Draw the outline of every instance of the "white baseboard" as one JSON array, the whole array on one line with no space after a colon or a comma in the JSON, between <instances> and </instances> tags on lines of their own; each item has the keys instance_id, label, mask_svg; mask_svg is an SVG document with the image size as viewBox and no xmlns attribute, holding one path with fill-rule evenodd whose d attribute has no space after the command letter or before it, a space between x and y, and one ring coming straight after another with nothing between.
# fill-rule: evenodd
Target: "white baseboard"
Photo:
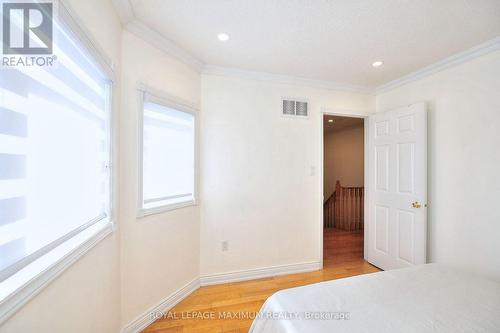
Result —
<instances>
[{"instance_id":1,"label":"white baseboard","mask_svg":"<svg viewBox=\"0 0 500 333\"><path fill-rule=\"evenodd\" d=\"M199 279L196 278L177 291L161 301L156 305L152 307L145 312L132 322L123 328L122 331L124 333L136 333L140 332L152 323L157 319L154 314L162 312L163 313L169 310L200 287Z\"/></svg>"},{"instance_id":2,"label":"white baseboard","mask_svg":"<svg viewBox=\"0 0 500 333\"><path fill-rule=\"evenodd\" d=\"M322 263L318 261L319 262L311 262L276 266L240 271L230 272L218 274L208 275L200 277L200 285L203 286L250 280L275 276L320 270L322 267Z\"/></svg>"},{"instance_id":3,"label":"white baseboard","mask_svg":"<svg viewBox=\"0 0 500 333\"><path fill-rule=\"evenodd\" d=\"M275 276L320 270L323 263L319 262L313 262L275 266L249 270L232 272L203 276L192 281L157 304L149 309L132 322L122 329L122 333L139 333L157 319L153 314L161 312L164 313L169 310L201 286L205 286L233 282L243 281Z\"/></svg>"}]
</instances>

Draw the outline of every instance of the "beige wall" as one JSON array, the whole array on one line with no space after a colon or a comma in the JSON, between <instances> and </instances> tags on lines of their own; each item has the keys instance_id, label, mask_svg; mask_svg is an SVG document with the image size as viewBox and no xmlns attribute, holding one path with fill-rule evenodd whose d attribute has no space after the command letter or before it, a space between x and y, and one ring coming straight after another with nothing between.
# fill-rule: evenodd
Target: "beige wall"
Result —
<instances>
[{"instance_id":1,"label":"beige wall","mask_svg":"<svg viewBox=\"0 0 500 333\"><path fill-rule=\"evenodd\" d=\"M161 91L195 104L200 104L200 75L187 66L174 59L128 32L124 31L122 40L123 50L121 136L121 148L120 152L122 169L121 186L121 242L122 324L126 325L150 308L199 276L199 207L194 206L136 219L138 159L138 137L139 94L137 90L138 83L142 83L156 90Z\"/></svg>"},{"instance_id":2,"label":"beige wall","mask_svg":"<svg viewBox=\"0 0 500 333\"><path fill-rule=\"evenodd\" d=\"M114 213L118 229L93 248L24 306L12 317L0 327L0 333L15 333L38 332L42 333L63 332L81 333L100 332L118 332L120 328L120 287L119 264L119 239L118 196L115 196ZM68 1L89 33L106 55L114 62L117 79L114 85L113 97L114 107L114 142L118 146L119 127L120 82L119 78L121 58L121 24L110 1L92 0L71 0ZM117 178L119 169L117 148L115 153L114 173ZM114 192L118 193L119 182L115 182Z\"/></svg>"},{"instance_id":3,"label":"beige wall","mask_svg":"<svg viewBox=\"0 0 500 333\"><path fill-rule=\"evenodd\" d=\"M364 125L359 126L351 127L335 131L325 132L324 139L324 200L327 200L335 190L335 184L338 179L342 186L355 187L364 187Z\"/></svg>"},{"instance_id":4,"label":"beige wall","mask_svg":"<svg viewBox=\"0 0 500 333\"><path fill-rule=\"evenodd\" d=\"M318 172L322 119L321 108L356 110L366 112L373 108L374 100L372 96L261 81L208 75L202 75L201 157L202 161L201 190L201 275L319 261L320 257L319 221L321 186ZM309 99L310 114L308 119L297 119L281 116L281 100L283 96ZM221 241L229 241L229 251L221 252ZM315 167L315 173L311 176L311 167Z\"/></svg>"},{"instance_id":5,"label":"beige wall","mask_svg":"<svg viewBox=\"0 0 500 333\"><path fill-rule=\"evenodd\" d=\"M416 102L426 101L428 106L428 258L433 262L443 262L463 267L483 274L500 278L500 211L497 207L500 196L500 137L499 133L500 121L500 51L496 51L433 75L377 95L376 102L378 111L382 111Z\"/></svg>"}]
</instances>

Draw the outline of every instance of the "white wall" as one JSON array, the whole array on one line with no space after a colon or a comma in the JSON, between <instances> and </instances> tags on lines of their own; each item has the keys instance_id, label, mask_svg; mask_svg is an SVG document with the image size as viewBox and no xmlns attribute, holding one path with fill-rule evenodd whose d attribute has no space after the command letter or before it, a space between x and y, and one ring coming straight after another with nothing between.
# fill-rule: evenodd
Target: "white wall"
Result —
<instances>
[{"instance_id":1,"label":"white wall","mask_svg":"<svg viewBox=\"0 0 500 333\"><path fill-rule=\"evenodd\" d=\"M119 247L118 231L109 236L92 249L22 308L4 324L0 328L1 333L52 332L70 332L74 333L105 332L118 332L120 328ZM121 57L121 25L110 2L99 0L69 0L70 4L95 41L116 66L115 70L119 76ZM117 126L119 115L120 80L116 80L114 88L114 121ZM119 220L117 214L119 208L116 199L115 206L115 220ZM115 125L115 142L117 143L119 131ZM115 163L115 176L118 176L119 164ZM118 193L118 181L115 185L115 193Z\"/></svg>"},{"instance_id":2,"label":"white wall","mask_svg":"<svg viewBox=\"0 0 500 333\"><path fill-rule=\"evenodd\" d=\"M318 170L322 120L319 113L321 107L368 111L372 110L374 98L370 96L260 81L208 75L202 75L201 157L202 161L201 192L201 276L205 275L297 263L318 262L320 257L319 221L320 181ZM297 119L282 117L280 113L282 96L310 99L310 119ZM229 251L221 252L221 241L229 241ZM316 168L316 175L310 176L311 166Z\"/></svg>"},{"instance_id":3,"label":"white wall","mask_svg":"<svg viewBox=\"0 0 500 333\"><path fill-rule=\"evenodd\" d=\"M122 324L126 325L149 308L153 306L199 276L199 207L195 206L180 209L139 219L136 218L138 149L137 129L139 94L137 90L138 83L142 83L155 89L196 104L200 104L200 75L186 66L128 32L124 31L122 41L123 51L121 130L121 162L122 168L121 187L121 261L122 303Z\"/></svg>"},{"instance_id":4,"label":"white wall","mask_svg":"<svg viewBox=\"0 0 500 333\"><path fill-rule=\"evenodd\" d=\"M335 190L336 181L339 180L341 185L345 187L364 187L364 126L362 125L326 132L324 136L324 200L326 200L332 195Z\"/></svg>"},{"instance_id":5,"label":"white wall","mask_svg":"<svg viewBox=\"0 0 500 333\"><path fill-rule=\"evenodd\" d=\"M428 186L429 207L428 212L428 255L431 262L444 262L474 270L483 274L500 278L500 212L498 205L500 194L500 52L497 51L395 89L377 95L376 102L378 112L420 101L428 101L428 146L429 152L428 173L429 177Z\"/></svg>"}]
</instances>

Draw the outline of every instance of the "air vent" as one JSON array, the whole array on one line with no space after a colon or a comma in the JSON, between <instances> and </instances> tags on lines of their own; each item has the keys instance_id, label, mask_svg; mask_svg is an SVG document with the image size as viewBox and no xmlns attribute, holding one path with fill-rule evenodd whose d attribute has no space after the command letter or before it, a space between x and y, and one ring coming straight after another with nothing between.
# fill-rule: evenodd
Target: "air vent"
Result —
<instances>
[{"instance_id":1,"label":"air vent","mask_svg":"<svg viewBox=\"0 0 500 333\"><path fill-rule=\"evenodd\" d=\"M287 100L283 100L283 114L286 115L295 115L295 101Z\"/></svg>"},{"instance_id":2,"label":"air vent","mask_svg":"<svg viewBox=\"0 0 500 333\"><path fill-rule=\"evenodd\" d=\"M296 115L299 116L303 116L307 117L308 113L308 106L307 102L296 101Z\"/></svg>"},{"instance_id":3,"label":"air vent","mask_svg":"<svg viewBox=\"0 0 500 333\"><path fill-rule=\"evenodd\" d=\"M289 99L283 99L282 102L282 114L286 116L308 117L308 102L304 101L300 101Z\"/></svg>"}]
</instances>

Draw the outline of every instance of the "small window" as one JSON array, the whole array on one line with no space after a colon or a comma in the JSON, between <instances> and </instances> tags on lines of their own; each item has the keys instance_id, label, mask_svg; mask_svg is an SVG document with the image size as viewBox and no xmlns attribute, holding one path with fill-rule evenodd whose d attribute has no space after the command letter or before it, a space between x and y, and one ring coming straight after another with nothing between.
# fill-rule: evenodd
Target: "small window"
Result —
<instances>
[{"instance_id":1,"label":"small window","mask_svg":"<svg viewBox=\"0 0 500 333\"><path fill-rule=\"evenodd\" d=\"M184 106L154 97L144 92L144 101L142 111L142 161L140 178L142 182L139 197L139 216L191 205L195 203L195 172L196 168L195 153L196 131L195 111Z\"/></svg>"}]
</instances>

